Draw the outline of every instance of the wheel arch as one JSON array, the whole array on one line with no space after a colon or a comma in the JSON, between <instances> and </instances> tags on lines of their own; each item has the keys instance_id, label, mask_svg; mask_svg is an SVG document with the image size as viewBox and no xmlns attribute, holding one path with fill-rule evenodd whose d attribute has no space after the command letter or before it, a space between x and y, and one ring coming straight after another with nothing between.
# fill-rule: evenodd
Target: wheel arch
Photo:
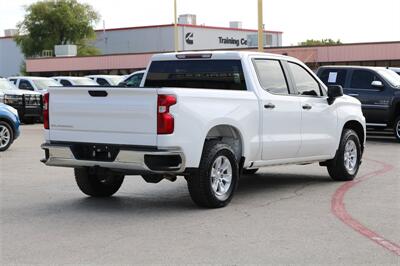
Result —
<instances>
[{"instance_id":1,"label":"wheel arch","mask_svg":"<svg viewBox=\"0 0 400 266\"><path fill-rule=\"evenodd\" d=\"M219 124L221 125L216 125L209 129L206 136L205 140L204 144L207 141L208 140L217 139L231 146L235 153L236 157L239 162L242 160L244 161L244 146L243 137L239 129L236 127L232 125L228 124ZM203 143L203 148L204 150L204 145Z\"/></svg>"},{"instance_id":2,"label":"wheel arch","mask_svg":"<svg viewBox=\"0 0 400 266\"><path fill-rule=\"evenodd\" d=\"M16 129L13 122L9 119L6 117L0 117L0 121L4 122L8 124L12 131L14 137L16 134Z\"/></svg>"},{"instance_id":3,"label":"wheel arch","mask_svg":"<svg viewBox=\"0 0 400 266\"><path fill-rule=\"evenodd\" d=\"M396 118L400 116L400 99L398 100L394 103L394 105L390 121L390 125L394 125L394 124L396 120Z\"/></svg>"},{"instance_id":4,"label":"wheel arch","mask_svg":"<svg viewBox=\"0 0 400 266\"><path fill-rule=\"evenodd\" d=\"M363 126L359 121L355 120L348 120L343 126L343 128L342 133L344 129L350 129L355 131L359 138L360 139L362 152L364 151L364 144L366 139L365 130Z\"/></svg>"}]
</instances>

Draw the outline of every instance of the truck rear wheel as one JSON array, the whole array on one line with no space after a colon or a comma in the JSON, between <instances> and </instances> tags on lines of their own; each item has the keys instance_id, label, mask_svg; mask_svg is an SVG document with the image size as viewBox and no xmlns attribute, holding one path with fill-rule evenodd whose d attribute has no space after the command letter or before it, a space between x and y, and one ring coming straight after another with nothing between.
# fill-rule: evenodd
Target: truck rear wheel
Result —
<instances>
[{"instance_id":1,"label":"truck rear wheel","mask_svg":"<svg viewBox=\"0 0 400 266\"><path fill-rule=\"evenodd\" d=\"M122 184L124 179L124 175L110 172L101 172L92 171L88 168L75 168L74 171L77 184L81 191L85 194L94 197L107 197L111 196L118 191Z\"/></svg>"},{"instance_id":2,"label":"truck rear wheel","mask_svg":"<svg viewBox=\"0 0 400 266\"><path fill-rule=\"evenodd\" d=\"M344 129L340 143L334 159L327 164L327 168L330 175L333 180L340 181L350 181L354 179L359 169L362 154L360 141L358 135L353 130L349 129Z\"/></svg>"},{"instance_id":3,"label":"truck rear wheel","mask_svg":"<svg viewBox=\"0 0 400 266\"><path fill-rule=\"evenodd\" d=\"M234 152L230 146L218 141L206 141L199 168L187 178L189 192L192 199L199 207L217 208L226 206L232 198L237 186L239 174L239 166Z\"/></svg>"},{"instance_id":4,"label":"truck rear wheel","mask_svg":"<svg viewBox=\"0 0 400 266\"><path fill-rule=\"evenodd\" d=\"M400 143L400 114L396 119L394 125L394 134L398 142L399 141Z\"/></svg>"}]
</instances>

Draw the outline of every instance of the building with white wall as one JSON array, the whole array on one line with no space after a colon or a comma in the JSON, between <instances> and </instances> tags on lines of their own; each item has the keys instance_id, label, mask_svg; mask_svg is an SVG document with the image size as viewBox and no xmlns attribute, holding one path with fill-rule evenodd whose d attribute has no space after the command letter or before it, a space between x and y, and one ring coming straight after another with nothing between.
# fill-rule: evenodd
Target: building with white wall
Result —
<instances>
[{"instance_id":1,"label":"building with white wall","mask_svg":"<svg viewBox=\"0 0 400 266\"><path fill-rule=\"evenodd\" d=\"M94 45L100 49L103 54L168 52L174 50L174 25L169 24L167 25L162 25L138 27L109 29L104 31L97 31L97 37ZM240 28L216 27L186 24L178 24L178 50L182 51L209 50L257 47L257 30L244 29ZM264 47L277 47L282 46L282 32L276 31L264 31Z\"/></svg>"},{"instance_id":2,"label":"building with white wall","mask_svg":"<svg viewBox=\"0 0 400 266\"><path fill-rule=\"evenodd\" d=\"M106 29L96 31L96 38L93 42L94 46L100 49L102 55L128 54L151 53L169 52L174 50L174 24L168 24L166 25L160 25L136 27ZM257 47L257 30L245 29L241 29L241 22L230 23L230 25L236 27L217 27L197 25L195 16L190 14L181 16L179 21L193 24L178 24L178 45L180 51L210 50L224 49L247 48ZM20 49L16 44L11 36L0 37L0 76L10 76L17 75L24 60L23 56ZM264 43L265 47L278 47L282 46L282 32L276 31L264 31Z\"/></svg>"}]
</instances>

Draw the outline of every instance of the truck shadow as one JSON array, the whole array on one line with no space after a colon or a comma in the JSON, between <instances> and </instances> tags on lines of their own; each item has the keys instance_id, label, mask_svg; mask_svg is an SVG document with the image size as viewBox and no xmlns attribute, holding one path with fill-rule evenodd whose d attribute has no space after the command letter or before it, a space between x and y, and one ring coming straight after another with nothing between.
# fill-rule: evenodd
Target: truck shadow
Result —
<instances>
[{"instance_id":1,"label":"truck shadow","mask_svg":"<svg viewBox=\"0 0 400 266\"><path fill-rule=\"evenodd\" d=\"M122 193L117 193L114 197L108 198L94 198L86 197L73 200L63 203L69 206L64 206L63 209L68 209L75 212L92 213L122 214L131 215L135 213L139 215L146 214L168 214L180 212L187 212L189 209L196 212L201 211L216 211L197 207L191 200L184 181L179 182L178 186L171 185L165 189L156 191L152 190L138 194L126 192ZM305 175L281 173L261 173L259 174L242 176L240 180L239 185L233 200L228 208L237 203L242 204L250 203L251 204L259 198L263 201L270 199L280 198L284 195L290 195L299 191L306 187L335 186L339 183L331 181L328 175Z\"/></svg>"},{"instance_id":2,"label":"truck shadow","mask_svg":"<svg viewBox=\"0 0 400 266\"><path fill-rule=\"evenodd\" d=\"M334 183L330 178L328 174L324 175L302 175L298 174L276 173L257 173L253 175L246 175L242 176L239 185L238 189L235 196L239 198L248 194L264 194L272 191L274 192L283 191L292 191L305 186L318 186L322 184L330 184Z\"/></svg>"}]
</instances>

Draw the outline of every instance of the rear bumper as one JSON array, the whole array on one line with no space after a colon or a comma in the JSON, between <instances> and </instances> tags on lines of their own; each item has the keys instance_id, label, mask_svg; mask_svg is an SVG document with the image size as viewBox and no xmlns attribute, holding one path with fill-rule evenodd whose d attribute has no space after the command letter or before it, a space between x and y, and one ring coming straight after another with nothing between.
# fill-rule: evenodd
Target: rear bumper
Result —
<instances>
[{"instance_id":1,"label":"rear bumper","mask_svg":"<svg viewBox=\"0 0 400 266\"><path fill-rule=\"evenodd\" d=\"M83 167L98 167L118 170L132 172L144 173L148 172L159 173L182 173L185 169L185 158L183 152L178 149L156 150L144 150L120 147L117 155L113 161L104 161L88 159L77 159L72 149L72 145L64 144L51 144L45 143L40 146L45 152L45 158L40 161L49 166L72 167L72 168Z\"/></svg>"}]
</instances>

